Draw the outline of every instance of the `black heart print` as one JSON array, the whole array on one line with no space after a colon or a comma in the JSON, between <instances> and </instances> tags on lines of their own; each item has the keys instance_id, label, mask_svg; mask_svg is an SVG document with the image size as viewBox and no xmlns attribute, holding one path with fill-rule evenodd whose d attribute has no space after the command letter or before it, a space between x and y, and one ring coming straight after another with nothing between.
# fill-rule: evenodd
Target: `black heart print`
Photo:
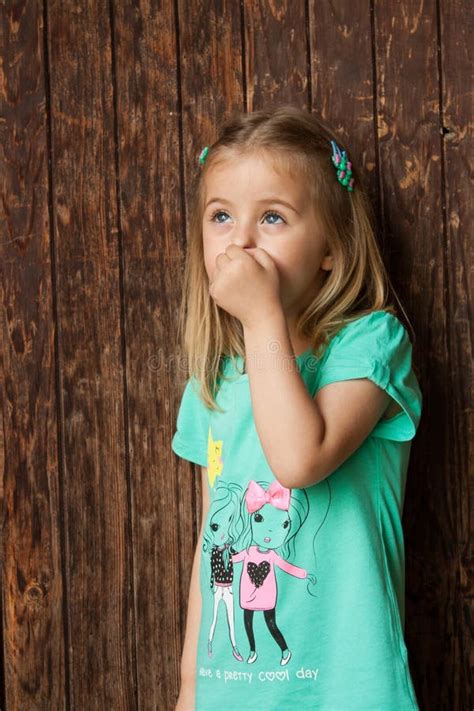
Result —
<instances>
[{"instance_id":1,"label":"black heart print","mask_svg":"<svg viewBox=\"0 0 474 711\"><path fill-rule=\"evenodd\" d=\"M261 586L268 575L270 571L270 565L268 561L264 561L257 565L252 562L248 562L247 566L247 570L249 577L252 582L257 588Z\"/></svg>"}]
</instances>

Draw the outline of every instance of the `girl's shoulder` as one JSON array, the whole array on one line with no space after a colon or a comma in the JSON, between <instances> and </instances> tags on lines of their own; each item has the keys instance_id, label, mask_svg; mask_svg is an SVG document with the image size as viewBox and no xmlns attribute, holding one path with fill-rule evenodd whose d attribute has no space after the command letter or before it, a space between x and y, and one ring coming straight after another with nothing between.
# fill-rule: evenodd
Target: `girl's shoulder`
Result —
<instances>
[{"instance_id":1,"label":"girl's shoulder","mask_svg":"<svg viewBox=\"0 0 474 711\"><path fill-rule=\"evenodd\" d=\"M377 425L377 435L400 440L411 439L415 434L420 419L422 406L422 395L421 388L413 368L412 357L412 345L407 330L395 314L382 310L377 310L348 321L330 340L317 370L314 392L333 382L352 379L368 378L380 387L386 390L403 410L385 423Z\"/></svg>"},{"instance_id":2,"label":"girl's shoulder","mask_svg":"<svg viewBox=\"0 0 474 711\"><path fill-rule=\"evenodd\" d=\"M341 357L348 357L359 354L374 358L389 359L394 355L406 357L411 357L412 344L407 330L398 317L389 311L381 310L374 311L348 319L326 343L322 353L322 362L336 354Z\"/></svg>"},{"instance_id":3,"label":"girl's shoulder","mask_svg":"<svg viewBox=\"0 0 474 711\"><path fill-rule=\"evenodd\" d=\"M363 344L364 338L371 342L375 339L381 340L385 343L389 342L402 336L409 336L405 327L397 316L391 312L382 309L378 309L365 314L356 316L347 320L330 341L330 343L335 343L344 338L357 338L359 344Z\"/></svg>"},{"instance_id":4,"label":"girl's shoulder","mask_svg":"<svg viewBox=\"0 0 474 711\"><path fill-rule=\"evenodd\" d=\"M355 358L361 361L381 362L392 367L404 363L411 366L412 352L412 345L407 330L398 317L389 311L380 310L373 311L347 320L329 340L322 356L322 363L327 362L333 367L337 364L344 365L349 362L353 363Z\"/></svg>"}]
</instances>

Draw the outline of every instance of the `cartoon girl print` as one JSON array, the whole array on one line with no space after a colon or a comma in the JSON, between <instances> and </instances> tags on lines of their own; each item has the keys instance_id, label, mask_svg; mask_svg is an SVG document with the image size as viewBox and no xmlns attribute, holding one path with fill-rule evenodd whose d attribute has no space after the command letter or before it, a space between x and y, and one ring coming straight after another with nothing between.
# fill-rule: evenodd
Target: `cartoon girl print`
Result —
<instances>
[{"instance_id":1,"label":"cartoon girl print","mask_svg":"<svg viewBox=\"0 0 474 711\"><path fill-rule=\"evenodd\" d=\"M230 641L234 658L239 661L244 661L236 645L234 618L234 606L232 585L233 581L233 565L231 555L236 552L233 546L242 530L242 522L240 516L240 500L243 489L236 483L226 483L221 481L216 487L210 506L203 538L203 551L207 553L210 549L211 574L210 587L214 596L213 617L208 638L208 655L212 658L212 644L218 615L219 603L223 600L225 604Z\"/></svg>"},{"instance_id":2,"label":"cartoon girl print","mask_svg":"<svg viewBox=\"0 0 474 711\"><path fill-rule=\"evenodd\" d=\"M267 482L258 482L251 479L242 502L242 515L246 524L241 539L245 547L238 553L232 555L233 563L243 562L240 583L240 605L244 612L244 624L250 647L247 663L255 663L257 655L253 628L254 611L263 611L265 621L269 630L282 652L280 665L287 665L292 655L276 620L277 584L274 566L295 577L302 579L307 578L313 583L317 580L303 568L294 565L276 553L279 548L286 558L290 553L290 546L307 517L309 509L308 497L304 490L291 490L282 486L276 479L269 487Z\"/></svg>"}]
</instances>

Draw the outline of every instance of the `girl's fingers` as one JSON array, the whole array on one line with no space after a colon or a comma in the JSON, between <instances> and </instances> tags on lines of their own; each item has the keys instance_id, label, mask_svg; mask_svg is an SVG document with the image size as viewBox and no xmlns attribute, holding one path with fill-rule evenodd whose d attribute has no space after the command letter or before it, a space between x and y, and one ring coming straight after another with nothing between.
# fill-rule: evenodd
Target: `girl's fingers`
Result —
<instances>
[{"instance_id":1,"label":"girl's fingers","mask_svg":"<svg viewBox=\"0 0 474 711\"><path fill-rule=\"evenodd\" d=\"M272 269L275 265L275 263L271 256L264 250L260 248L256 248L255 250L252 250L252 255L255 260L262 266L267 269Z\"/></svg>"},{"instance_id":2,"label":"girl's fingers","mask_svg":"<svg viewBox=\"0 0 474 711\"><path fill-rule=\"evenodd\" d=\"M221 266L222 265L227 262L232 260L228 257L226 253L219 253L216 258L215 263L218 268L220 262Z\"/></svg>"}]
</instances>

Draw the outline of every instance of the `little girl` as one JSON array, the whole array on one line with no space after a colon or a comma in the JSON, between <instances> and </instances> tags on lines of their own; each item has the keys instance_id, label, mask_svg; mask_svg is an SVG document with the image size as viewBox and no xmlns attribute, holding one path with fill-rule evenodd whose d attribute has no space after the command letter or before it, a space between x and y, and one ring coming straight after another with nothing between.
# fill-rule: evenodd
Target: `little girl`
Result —
<instances>
[{"instance_id":1,"label":"little girl","mask_svg":"<svg viewBox=\"0 0 474 711\"><path fill-rule=\"evenodd\" d=\"M410 448L421 417L422 397L412 366L412 344L389 299L389 282L374 235L371 210L358 171L332 129L318 118L292 106L240 115L225 124L217 141L202 150L191 215L180 328L189 368L171 448L176 454L202 467L202 523L193 564L177 711L317 709L321 711L405 711L418 709L404 638L404 541L401 521ZM217 615L221 601L228 614Z\"/></svg>"}]
</instances>

